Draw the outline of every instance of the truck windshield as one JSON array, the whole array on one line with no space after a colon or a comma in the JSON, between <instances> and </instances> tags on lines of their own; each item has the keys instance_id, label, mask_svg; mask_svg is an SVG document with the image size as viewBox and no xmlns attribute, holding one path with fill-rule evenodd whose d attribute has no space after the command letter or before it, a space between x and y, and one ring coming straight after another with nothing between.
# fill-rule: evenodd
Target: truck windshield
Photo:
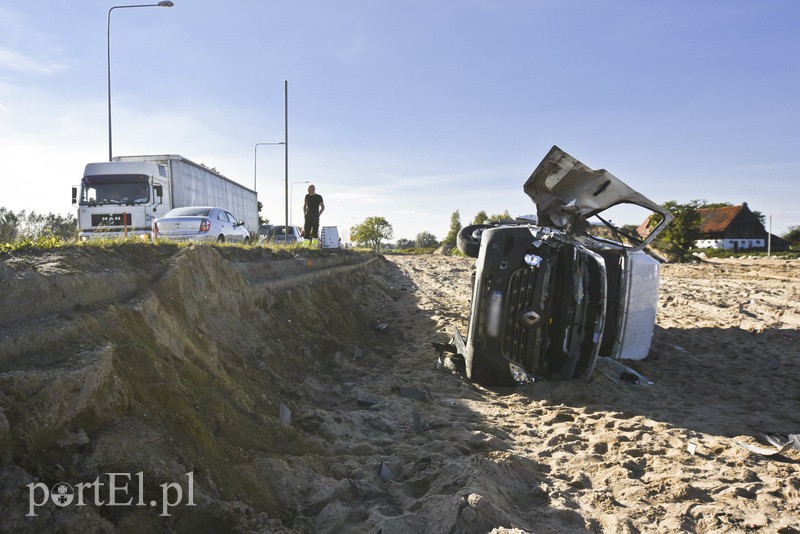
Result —
<instances>
[{"instance_id":1,"label":"truck windshield","mask_svg":"<svg viewBox=\"0 0 800 534\"><path fill-rule=\"evenodd\" d=\"M85 176L82 182L80 204L85 205L109 204L128 205L148 203L150 190L147 175L96 175L94 176Z\"/></svg>"}]
</instances>

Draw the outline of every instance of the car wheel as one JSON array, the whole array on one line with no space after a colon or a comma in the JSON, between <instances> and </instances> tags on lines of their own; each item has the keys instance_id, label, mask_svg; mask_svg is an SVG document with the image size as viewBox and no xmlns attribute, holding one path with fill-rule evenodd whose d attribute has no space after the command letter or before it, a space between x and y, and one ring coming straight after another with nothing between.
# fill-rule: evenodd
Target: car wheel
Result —
<instances>
[{"instance_id":1,"label":"car wheel","mask_svg":"<svg viewBox=\"0 0 800 534\"><path fill-rule=\"evenodd\" d=\"M470 225L462 228L457 235L457 246L460 251L466 255L471 257L478 258L480 247L481 233L491 226L484 224L479 224L477 225Z\"/></svg>"},{"instance_id":2,"label":"car wheel","mask_svg":"<svg viewBox=\"0 0 800 534\"><path fill-rule=\"evenodd\" d=\"M250 243L250 239L249 237L245 237L244 240L244 245L249 245Z\"/></svg>"},{"instance_id":3,"label":"car wheel","mask_svg":"<svg viewBox=\"0 0 800 534\"><path fill-rule=\"evenodd\" d=\"M225 241L225 239L224 235L220 234L217 239L217 242L220 243L224 243Z\"/></svg>"}]
</instances>

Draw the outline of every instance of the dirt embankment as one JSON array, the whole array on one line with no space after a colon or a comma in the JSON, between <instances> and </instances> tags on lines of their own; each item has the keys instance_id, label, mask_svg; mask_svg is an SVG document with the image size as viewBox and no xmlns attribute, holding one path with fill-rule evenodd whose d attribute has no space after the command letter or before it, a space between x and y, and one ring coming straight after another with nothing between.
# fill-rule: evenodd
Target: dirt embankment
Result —
<instances>
[{"instance_id":1,"label":"dirt embankment","mask_svg":"<svg viewBox=\"0 0 800 534\"><path fill-rule=\"evenodd\" d=\"M280 423L278 416L281 403L295 410L295 424L320 395L329 396L330 383L316 384L357 354L364 366L383 356L374 350L385 338L369 326L381 317L385 288L379 281L387 267L378 256L341 253L323 255L309 250L305 258L262 250L196 247L183 250L159 247L125 247L115 250L75 249L5 259L0 275L4 288L1 307L4 311L0 341L0 447L3 457L1 530L24 528L40 532L55 527L159 530L168 525L183 531L196 531L200 524L224 531L236 524L250 530L259 525L292 525L305 500L297 499L298 485L286 483L292 472L282 458L309 455L311 465L336 453L323 447L325 441ZM40 481L46 484L91 482L107 473L143 473L145 501L162 500L156 491L163 482L186 481L186 472L193 472L195 507L185 506L165 520L148 507L41 507L31 518L26 485Z\"/></svg>"},{"instance_id":2,"label":"dirt embankment","mask_svg":"<svg viewBox=\"0 0 800 534\"><path fill-rule=\"evenodd\" d=\"M355 532L487 532L493 529L535 532L661 532L800 531L800 482L797 450L770 458L752 454L735 442L757 443L759 432L800 432L798 403L800 282L794 262L723 262L689 266L665 266L656 337L651 357L633 366L655 383L649 386L613 382L598 372L592 382L543 382L501 391L487 390L435 368L431 341L447 341L452 323L466 331L472 261L438 256L384 257L336 251L304 251L302 255L233 247L129 247L107 250L82 248L6 255L0 263L0 531ZM106 486L84 490L85 506L42 503L31 512L31 488L36 482L35 502L61 481L74 488L98 479ZM116 494L116 503L132 498L131 505L108 506L109 473L127 474L128 491ZM162 515L165 485L181 484L181 502Z\"/></svg>"}]
</instances>

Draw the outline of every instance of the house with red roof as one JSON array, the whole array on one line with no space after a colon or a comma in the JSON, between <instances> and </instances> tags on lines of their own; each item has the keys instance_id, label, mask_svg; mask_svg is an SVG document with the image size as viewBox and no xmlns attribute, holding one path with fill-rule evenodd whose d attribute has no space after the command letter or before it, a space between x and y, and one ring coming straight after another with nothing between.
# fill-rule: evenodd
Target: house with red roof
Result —
<instances>
[{"instance_id":1,"label":"house with red roof","mask_svg":"<svg viewBox=\"0 0 800 534\"><path fill-rule=\"evenodd\" d=\"M700 231L701 237L695 242L696 248L714 248L730 250L749 250L760 251L767 250L770 235L758 217L749 208L746 202L737 206L726 206L715 208L703 208L698 210L701 217ZM788 250L789 246L788 242L772 234L770 244L771 250Z\"/></svg>"}]
</instances>

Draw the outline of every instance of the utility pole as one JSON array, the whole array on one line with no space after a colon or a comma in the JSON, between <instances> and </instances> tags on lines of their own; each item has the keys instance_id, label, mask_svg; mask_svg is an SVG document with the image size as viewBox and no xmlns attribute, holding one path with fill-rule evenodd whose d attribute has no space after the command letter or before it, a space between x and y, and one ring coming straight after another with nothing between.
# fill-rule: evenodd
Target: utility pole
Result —
<instances>
[{"instance_id":1,"label":"utility pole","mask_svg":"<svg viewBox=\"0 0 800 534\"><path fill-rule=\"evenodd\" d=\"M772 215L770 215L769 218L769 229L767 239L767 246L768 258L770 258L771 254L771 248L772 226Z\"/></svg>"},{"instance_id":2,"label":"utility pole","mask_svg":"<svg viewBox=\"0 0 800 534\"><path fill-rule=\"evenodd\" d=\"M284 84L285 102L285 133L284 137L285 159L285 229L288 236L289 228L289 195L288 150L288 81L285 80Z\"/></svg>"}]
</instances>

